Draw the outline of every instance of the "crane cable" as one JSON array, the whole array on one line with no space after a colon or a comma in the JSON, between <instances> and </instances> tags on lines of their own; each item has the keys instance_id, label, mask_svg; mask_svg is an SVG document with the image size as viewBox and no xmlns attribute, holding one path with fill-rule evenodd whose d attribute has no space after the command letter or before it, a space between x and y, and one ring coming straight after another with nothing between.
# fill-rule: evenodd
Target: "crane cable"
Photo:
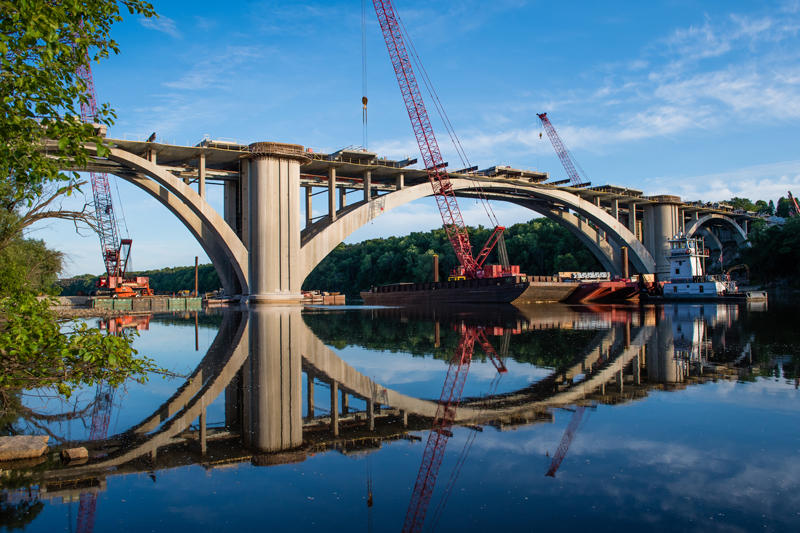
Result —
<instances>
[{"instance_id":1,"label":"crane cable","mask_svg":"<svg viewBox=\"0 0 800 533\"><path fill-rule=\"evenodd\" d=\"M444 108L426 71L400 16L395 8L395 14L405 38L409 45L409 55L417 66L422 80L434 104L455 148L461 162L465 168L471 168L471 164L465 152ZM479 197L488 217L494 226L500 225L497 219L481 185L477 180L470 179L477 186L479 193Z\"/></svg>"},{"instance_id":2,"label":"crane cable","mask_svg":"<svg viewBox=\"0 0 800 533\"><path fill-rule=\"evenodd\" d=\"M365 151L368 150L368 126L367 105L368 101L367 94L367 56L366 33L366 0L362 0L362 99L363 111L362 115L363 125L363 147Z\"/></svg>"}]
</instances>

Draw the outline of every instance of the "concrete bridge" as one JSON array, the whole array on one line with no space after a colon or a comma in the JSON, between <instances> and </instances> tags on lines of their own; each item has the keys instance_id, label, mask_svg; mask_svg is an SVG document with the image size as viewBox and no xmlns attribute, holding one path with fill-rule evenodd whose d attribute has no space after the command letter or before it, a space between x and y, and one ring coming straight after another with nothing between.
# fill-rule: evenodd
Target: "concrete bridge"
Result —
<instances>
[{"instance_id":1,"label":"concrete bridge","mask_svg":"<svg viewBox=\"0 0 800 533\"><path fill-rule=\"evenodd\" d=\"M205 141L193 147L109 139L113 147L108 158L95 158L84 170L112 173L143 189L170 210L198 240L216 268L226 292L250 303L287 303L301 300L300 286L307 276L335 247L356 230L394 208L433 194L424 169L409 168L416 160L393 161L363 150L341 150L330 154L314 153L298 145L278 143L241 144ZM663 253L669 238L680 232L704 236L709 247L720 252L729 243L744 243L752 213L736 212L723 204L705 205L684 202L677 196L645 196L642 191L609 185L581 188L546 184L549 174L497 165L477 173L450 173L456 195L472 199L482 189L488 198L526 207L557 222L580 238L609 272L622 273L622 247L627 248L631 272L657 275L663 280L669 278L669 264ZM224 209L220 214L206 202L206 188L210 181L224 186ZM320 193L326 195L327 213L313 218L312 198Z\"/></svg>"}]
</instances>

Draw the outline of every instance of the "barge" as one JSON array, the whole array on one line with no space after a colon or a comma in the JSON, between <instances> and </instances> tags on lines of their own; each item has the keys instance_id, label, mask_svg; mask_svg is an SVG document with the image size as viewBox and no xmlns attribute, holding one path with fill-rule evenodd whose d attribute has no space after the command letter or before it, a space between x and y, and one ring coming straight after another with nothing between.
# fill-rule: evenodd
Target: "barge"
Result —
<instances>
[{"instance_id":1,"label":"barge","mask_svg":"<svg viewBox=\"0 0 800 533\"><path fill-rule=\"evenodd\" d=\"M508 303L521 304L545 302L558 302L566 299L581 286L580 282L560 281L556 276L528 276L523 274L509 276L478 279L468 279L423 283L401 283L374 287L369 291L361 292L360 295L367 305L420 305L446 303Z\"/></svg>"}]
</instances>

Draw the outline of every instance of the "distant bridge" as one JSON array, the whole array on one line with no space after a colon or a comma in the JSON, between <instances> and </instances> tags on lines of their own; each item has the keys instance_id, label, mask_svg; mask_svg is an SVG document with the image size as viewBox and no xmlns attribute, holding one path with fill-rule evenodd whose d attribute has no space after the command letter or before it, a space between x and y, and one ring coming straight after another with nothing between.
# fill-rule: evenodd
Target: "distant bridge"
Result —
<instances>
[{"instance_id":1,"label":"distant bridge","mask_svg":"<svg viewBox=\"0 0 800 533\"><path fill-rule=\"evenodd\" d=\"M358 229L391 209L433 194L425 170L410 168L417 160L393 161L362 150L342 150L329 154L313 153L296 144L256 143L249 145L206 141L194 147L110 139L113 147L108 158L94 158L86 168L73 169L113 173L147 192L172 212L192 233L209 256L227 293L252 303L299 301L302 281L341 241ZM627 247L631 271L646 274L658 273L661 280L669 278L669 264L663 253L669 238L680 232L704 236L708 247L721 253L723 246L744 243L753 213L735 211L723 204L705 205L683 202L678 196L645 196L642 191L609 185L581 188L547 185L549 174L497 165L475 174L450 173L457 196L475 198L480 187L491 200L510 202L546 216L574 233L612 274L622 273L622 247ZM224 213L217 213L205 200L209 181L224 186ZM327 214L312 218L312 198L319 193L327 196Z\"/></svg>"}]
</instances>

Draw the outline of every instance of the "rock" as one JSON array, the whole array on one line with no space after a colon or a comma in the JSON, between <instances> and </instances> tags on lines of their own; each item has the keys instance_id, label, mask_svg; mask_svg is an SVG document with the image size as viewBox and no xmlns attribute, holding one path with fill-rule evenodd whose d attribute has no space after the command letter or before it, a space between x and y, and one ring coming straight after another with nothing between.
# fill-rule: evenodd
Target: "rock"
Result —
<instances>
[{"instance_id":1,"label":"rock","mask_svg":"<svg viewBox=\"0 0 800 533\"><path fill-rule=\"evenodd\" d=\"M0 461L4 461L35 458L44 454L48 449L48 444L49 436L11 436L9 437L0 437Z\"/></svg>"},{"instance_id":2,"label":"rock","mask_svg":"<svg viewBox=\"0 0 800 533\"><path fill-rule=\"evenodd\" d=\"M67 449L62 450L61 454L62 460L71 462L83 460L85 462L88 458L88 451L84 446L79 448Z\"/></svg>"}]
</instances>

